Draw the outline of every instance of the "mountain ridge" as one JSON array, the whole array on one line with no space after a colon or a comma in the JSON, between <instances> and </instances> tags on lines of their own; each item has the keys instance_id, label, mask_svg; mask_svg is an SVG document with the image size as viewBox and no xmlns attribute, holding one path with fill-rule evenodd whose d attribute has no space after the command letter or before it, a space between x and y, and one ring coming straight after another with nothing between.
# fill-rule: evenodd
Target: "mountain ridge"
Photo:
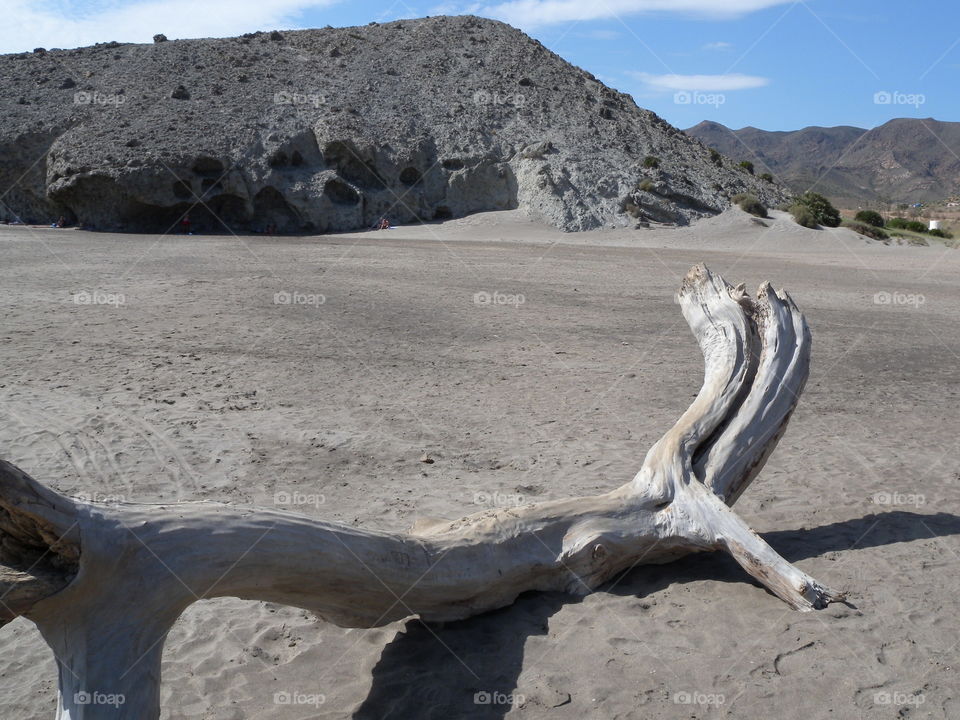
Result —
<instances>
[{"instance_id":1,"label":"mountain ridge","mask_svg":"<svg viewBox=\"0 0 960 720\"><path fill-rule=\"evenodd\" d=\"M960 190L960 123L932 119L896 118L870 129L847 125L829 127L811 126L791 131L768 131L747 127L734 130L714 121L703 121L683 132L732 157L753 162L757 172L771 172L797 193L812 188L845 204L885 204L941 201L956 195Z\"/></svg>"}]
</instances>

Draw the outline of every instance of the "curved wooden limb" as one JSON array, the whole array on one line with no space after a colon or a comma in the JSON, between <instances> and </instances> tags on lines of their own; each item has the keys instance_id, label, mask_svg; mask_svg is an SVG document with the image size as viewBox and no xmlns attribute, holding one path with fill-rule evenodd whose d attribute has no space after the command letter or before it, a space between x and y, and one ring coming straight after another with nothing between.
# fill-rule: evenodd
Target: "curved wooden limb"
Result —
<instances>
[{"instance_id":1,"label":"curved wooden limb","mask_svg":"<svg viewBox=\"0 0 960 720\"><path fill-rule=\"evenodd\" d=\"M31 609L36 603L66 587L74 578L77 572L80 549L75 507L73 502L33 481L28 475L6 461L0 460L0 626Z\"/></svg>"},{"instance_id":2,"label":"curved wooden limb","mask_svg":"<svg viewBox=\"0 0 960 720\"><path fill-rule=\"evenodd\" d=\"M387 533L335 525L288 513L207 503L105 506L71 501L44 488L7 463L0 465L0 568L7 566L6 591L17 600L6 609L7 617L23 614L36 623L55 653L60 669L60 719L91 720L108 717L142 720L158 717L160 659L165 636L183 610L198 599L229 596L297 606L343 626L374 627L414 614L426 620L455 620L508 605L524 590L557 590L584 594L634 565L663 562L691 552L725 549L757 580L793 607L808 611L840 597L782 559L728 507L754 478L785 428L808 373L809 334L802 316L788 297L763 286L755 302L699 265L685 279L677 298L705 357L704 385L689 409L651 449L634 480L609 493L478 513L407 534ZM118 706L87 701L94 695L123 700Z\"/></svg>"}]
</instances>

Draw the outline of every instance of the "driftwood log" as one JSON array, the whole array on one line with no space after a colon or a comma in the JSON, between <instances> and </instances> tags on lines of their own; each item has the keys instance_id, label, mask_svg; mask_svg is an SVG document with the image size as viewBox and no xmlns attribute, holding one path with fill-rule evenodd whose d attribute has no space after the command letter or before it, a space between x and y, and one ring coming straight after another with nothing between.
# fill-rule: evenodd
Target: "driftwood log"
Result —
<instances>
[{"instance_id":1,"label":"driftwood log","mask_svg":"<svg viewBox=\"0 0 960 720\"><path fill-rule=\"evenodd\" d=\"M784 431L807 378L811 340L805 319L788 295L763 284L755 300L700 265L688 272L677 299L705 357L705 378L699 394L677 423L650 449L639 472L630 482L606 494L486 511L401 535L346 527L285 512L208 503L102 505L70 499L48 489L11 464L0 460L0 626L21 614L35 623L54 653L59 667L59 719L158 718L161 657L164 639L185 608L199 599L228 596L300 607L340 626L375 627L415 614L427 621L456 620L511 604L521 592L535 590L587 594L612 577L639 564L662 563L695 551L724 550L769 591L797 610L816 609L842 597L784 560L730 508L765 463ZM123 697L123 704L90 702L98 697Z\"/></svg>"}]
</instances>

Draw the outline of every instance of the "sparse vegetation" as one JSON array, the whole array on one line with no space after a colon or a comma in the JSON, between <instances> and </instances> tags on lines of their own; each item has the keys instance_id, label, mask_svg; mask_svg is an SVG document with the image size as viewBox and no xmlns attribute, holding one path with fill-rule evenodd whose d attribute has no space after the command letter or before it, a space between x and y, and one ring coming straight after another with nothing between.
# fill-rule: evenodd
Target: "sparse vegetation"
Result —
<instances>
[{"instance_id":1,"label":"sparse vegetation","mask_svg":"<svg viewBox=\"0 0 960 720\"><path fill-rule=\"evenodd\" d=\"M638 185L638 189L647 192L651 192L653 188L653 182L648 179L643 179Z\"/></svg>"},{"instance_id":2,"label":"sparse vegetation","mask_svg":"<svg viewBox=\"0 0 960 720\"><path fill-rule=\"evenodd\" d=\"M808 206L798 203L796 203L789 208L789 211L792 215L797 223L804 227L815 229L819 226L816 216Z\"/></svg>"},{"instance_id":3,"label":"sparse vegetation","mask_svg":"<svg viewBox=\"0 0 960 720\"><path fill-rule=\"evenodd\" d=\"M929 230L927 234L936 237L946 239L952 239L953 237L952 233L939 229L935 229Z\"/></svg>"},{"instance_id":4,"label":"sparse vegetation","mask_svg":"<svg viewBox=\"0 0 960 720\"><path fill-rule=\"evenodd\" d=\"M881 227L871 223L856 220L844 222L844 226L848 227L858 233L877 240L888 240L890 236Z\"/></svg>"},{"instance_id":5,"label":"sparse vegetation","mask_svg":"<svg viewBox=\"0 0 960 720\"><path fill-rule=\"evenodd\" d=\"M731 201L746 212L757 217L764 218L768 217L767 208L754 195L747 193L741 193L732 197Z\"/></svg>"},{"instance_id":6,"label":"sparse vegetation","mask_svg":"<svg viewBox=\"0 0 960 720\"><path fill-rule=\"evenodd\" d=\"M908 230L915 233L924 233L928 232L928 228L926 224L920 221L901 217L895 217L886 222L886 227L893 229L897 229Z\"/></svg>"},{"instance_id":7,"label":"sparse vegetation","mask_svg":"<svg viewBox=\"0 0 960 720\"><path fill-rule=\"evenodd\" d=\"M721 153L714 148L709 148L710 158L711 162L718 166L722 165L722 157Z\"/></svg>"},{"instance_id":8,"label":"sparse vegetation","mask_svg":"<svg viewBox=\"0 0 960 720\"><path fill-rule=\"evenodd\" d=\"M763 173L758 177L763 180L768 182L772 182L774 181L774 177L770 173L767 172Z\"/></svg>"},{"instance_id":9,"label":"sparse vegetation","mask_svg":"<svg viewBox=\"0 0 960 720\"><path fill-rule=\"evenodd\" d=\"M827 227L836 227L840 225L841 220L839 212L830 202L827 198L818 193L808 191L796 199L795 206L800 205L808 208L814 219L815 223ZM791 211L796 219L797 215L792 206ZM806 227L812 227L803 223L798 220L798 222Z\"/></svg>"},{"instance_id":10,"label":"sparse vegetation","mask_svg":"<svg viewBox=\"0 0 960 720\"><path fill-rule=\"evenodd\" d=\"M658 168L660 163L659 158L651 155L645 157L643 163L643 167L649 169L654 168Z\"/></svg>"},{"instance_id":11,"label":"sparse vegetation","mask_svg":"<svg viewBox=\"0 0 960 720\"><path fill-rule=\"evenodd\" d=\"M861 210L855 214L855 221L873 226L881 229L885 223L883 217L878 212L870 210Z\"/></svg>"},{"instance_id":12,"label":"sparse vegetation","mask_svg":"<svg viewBox=\"0 0 960 720\"><path fill-rule=\"evenodd\" d=\"M739 167L744 170L750 174L754 174L754 166L752 162L745 160L739 163Z\"/></svg>"}]
</instances>

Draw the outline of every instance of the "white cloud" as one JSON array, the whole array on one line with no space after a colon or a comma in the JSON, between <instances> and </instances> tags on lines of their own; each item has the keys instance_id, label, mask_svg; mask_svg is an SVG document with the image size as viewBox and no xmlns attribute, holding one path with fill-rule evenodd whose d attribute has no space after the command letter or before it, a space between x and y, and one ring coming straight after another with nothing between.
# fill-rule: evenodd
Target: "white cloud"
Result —
<instances>
[{"instance_id":1,"label":"white cloud","mask_svg":"<svg viewBox=\"0 0 960 720\"><path fill-rule=\"evenodd\" d=\"M768 85L770 80L764 77L747 75L737 73L712 75L688 75L670 74L658 75L641 72L628 72L629 75L644 82L650 88L663 91L674 91L678 90L712 92L741 90L762 87Z\"/></svg>"},{"instance_id":2,"label":"white cloud","mask_svg":"<svg viewBox=\"0 0 960 720\"><path fill-rule=\"evenodd\" d=\"M576 37L598 40L612 40L620 38L624 35L621 31L597 29L583 32L570 33Z\"/></svg>"},{"instance_id":3,"label":"white cloud","mask_svg":"<svg viewBox=\"0 0 960 720\"><path fill-rule=\"evenodd\" d=\"M703 50L714 51L729 51L734 47L731 43L722 41L718 41L705 44L702 48Z\"/></svg>"},{"instance_id":4,"label":"white cloud","mask_svg":"<svg viewBox=\"0 0 960 720\"><path fill-rule=\"evenodd\" d=\"M556 23L622 17L636 14L657 12L695 15L713 18L729 18L788 3L793 0L606 0L599 2L586 2L582 0L509 0L483 7L482 14L500 19L519 27L528 28Z\"/></svg>"},{"instance_id":5,"label":"white cloud","mask_svg":"<svg viewBox=\"0 0 960 720\"><path fill-rule=\"evenodd\" d=\"M163 33L170 39L193 37L223 37L261 29L265 30L295 26L297 16L304 10L332 5L339 0L187 0L136 0L126 3L94 1L83 5L53 0L4 0L3 20L0 24L0 52L18 52L40 47L69 48L113 40L124 42L150 42L154 34Z\"/></svg>"}]
</instances>

